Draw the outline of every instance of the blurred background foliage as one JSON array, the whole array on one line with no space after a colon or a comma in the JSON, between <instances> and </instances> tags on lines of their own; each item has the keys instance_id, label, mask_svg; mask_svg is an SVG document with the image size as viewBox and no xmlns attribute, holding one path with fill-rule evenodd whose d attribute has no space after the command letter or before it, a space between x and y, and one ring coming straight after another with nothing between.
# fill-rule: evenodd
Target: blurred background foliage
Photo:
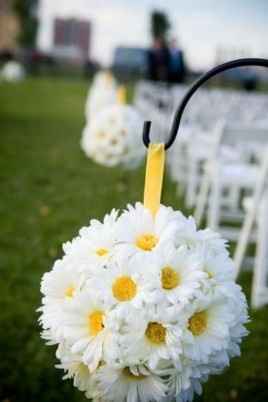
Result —
<instances>
[{"instance_id":1,"label":"blurred background foliage","mask_svg":"<svg viewBox=\"0 0 268 402\"><path fill-rule=\"evenodd\" d=\"M18 40L21 46L32 47L36 46L36 39L38 27L37 8L38 4L38 0L14 0L14 10L17 16L19 17L21 26L20 32L18 38Z\"/></svg>"}]
</instances>

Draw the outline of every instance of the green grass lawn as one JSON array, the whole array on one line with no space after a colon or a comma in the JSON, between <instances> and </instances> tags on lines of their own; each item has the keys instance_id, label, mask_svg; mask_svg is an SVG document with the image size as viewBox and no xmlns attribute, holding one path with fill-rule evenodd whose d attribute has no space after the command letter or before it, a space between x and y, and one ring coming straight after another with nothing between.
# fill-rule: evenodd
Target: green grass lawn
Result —
<instances>
[{"instance_id":1,"label":"green grass lawn","mask_svg":"<svg viewBox=\"0 0 268 402\"><path fill-rule=\"evenodd\" d=\"M41 79L29 79L19 84L0 84L0 174L1 192L0 211L1 215L0 258L0 402L25 402L82 401L85 397L69 383L61 380L62 372L55 369L54 347L45 346L39 335L36 310L40 303L39 285L42 274L50 269L55 258L61 255L61 244L76 235L79 228L94 217L100 218L114 207L122 209L127 203L142 199L144 173L143 167L136 171L127 173L117 169L105 169L90 162L80 150L79 141L84 121L83 110L87 88L87 82L45 78ZM264 402L268 400L268 307L251 313L250 334L242 348L242 357L234 360L230 368L221 376L211 378L206 386L201 400L208 402L236 401L240 402ZM175 196L175 185L165 180L164 203L182 209L183 205ZM240 280L248 295L251 277L246 273Z\"/></svg>"}]
</instances>

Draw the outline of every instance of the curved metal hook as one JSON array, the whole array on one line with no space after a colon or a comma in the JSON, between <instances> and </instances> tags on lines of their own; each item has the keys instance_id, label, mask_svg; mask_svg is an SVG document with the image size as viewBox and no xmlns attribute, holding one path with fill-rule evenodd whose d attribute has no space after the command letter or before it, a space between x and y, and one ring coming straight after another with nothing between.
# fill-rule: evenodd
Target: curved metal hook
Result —
<instances>
[{"instance_id":1,"label":"curved metal hook","mask_svg":"<svg viewBox=\"0 0 268 402\"><path fill-rule=\"evenodd\" d=\"M213 68L203 75L196 81L194 83L186 93L183 98L179 106L176 111L173 122L171 127L169 139L165 144L165 148L166 150L171 147L175 140L179 129L182 116L186 106L188 102L192 96L197 90L201 86L207 81L214 76L224 71L238 67L249 66L257 66L264 67L268 68L268 59L258 58L243 58L224 63ZM150 135L151 121L145 121L143 128L143 141L145 146L148 147L150 142Z\"/></svg>"}]
</instances>

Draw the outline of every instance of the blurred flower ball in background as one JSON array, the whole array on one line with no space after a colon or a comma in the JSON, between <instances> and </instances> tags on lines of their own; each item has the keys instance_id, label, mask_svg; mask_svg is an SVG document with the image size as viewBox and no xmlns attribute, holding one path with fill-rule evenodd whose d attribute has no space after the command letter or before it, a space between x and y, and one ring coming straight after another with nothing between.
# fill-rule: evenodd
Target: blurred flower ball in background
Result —
<instances>
[{"instance_id":1,"label":"blurred flower ball in background","mask_svg":"<svg viewBox=\"0 0 268 402\"><path fill-rule=\"evenodd\" d=\"M50 344L58 344L57 357L60 361L59 367L65 371L65 378L72 378L75 386L95 401L132 402L167 401L187 401L192 399L195 392L201 393L201 384L212 374L218 374L229 364L232 357L239 355L241 339L247 334L244 324L248 321L247 306L244 294L234 280L234 267L223 239L211 230L197 230L193 219L184 217L180 212L162 205L154 218L142 204L138 203L134 206L130 206L120 215L114 210L101 221L92 220L89 226L81 228L78 237L63 245L64 255L42 279L41 290L43 295L40 322L43 328L42 336Z\"/></svg>"},{"instance_id":2,"label":"blurred flower ball in background","mask_svg":"<svg viewBox=\"0 0 268 402\"><path fill-rule=\"evenodd\" d=\"M103 89L111 87L116 87L117 85L116 79L115 78L110 71L107 71L103 70L97 73L96 72L93 82L93 86L94 88Z\"/></svg>"},{"instance_id":3,"label":"blurred flower ball in background","mask_svg":"<svg viewBox=\"0 0 268 402\"><path fill-rule=\"evenodd\" d=\"M15 61L9 61L3 66L1 71L0 72L0 79L10 82L17 82L23 80L25 77L25 70L23 66L19 63Z\"/></svg>"},{"instance_id":4,"label":"blurred flower ball in background","mask_svg":"<svg viewBox=\"0 0 268 402\"><path fill-rule=\"evenodd\" d=\"M88 113L88 119L82 134L81 146L85 153L89 157L99 164L109 167L121 165L127 168L133 168L137 166L144 156L145 152L140 134L142 131L143 121L137 110L132 106L126 104L126 88L123 86L118 86L110 73L101 72L97 74L94 80L93 88L89 93L86 106Z\"/></svg>"},{"instance_id":5,"label":"blurred flower ball in background","mask_svg":"<svg viewBox=\"0 0 268 402\"><path fill-rule=\"evenodd\" d=\"M143 121L137 111L131 105L113 105L98 113L95 118L91 120L86 126L83 131L81 145L86 154L96 162L106 166L111 166L122 165L129 168L136 167L142 159L145 153L140 133L142 132Z\"/></svg>"},{"instance_id":6,"label":"blurred flower ball in background","mask_svg":"<svg viewBox=\"0 0 268 402\"><path fill-rule=\"evenodd\" d=\"M87 121L95 117L97 113L101 111L106 107L115 104L117 101L117 83L115 79L110 72L100 71L102 72L97 73L89 90L86 102L85 111Z\"/></svg>"}]
</instances>

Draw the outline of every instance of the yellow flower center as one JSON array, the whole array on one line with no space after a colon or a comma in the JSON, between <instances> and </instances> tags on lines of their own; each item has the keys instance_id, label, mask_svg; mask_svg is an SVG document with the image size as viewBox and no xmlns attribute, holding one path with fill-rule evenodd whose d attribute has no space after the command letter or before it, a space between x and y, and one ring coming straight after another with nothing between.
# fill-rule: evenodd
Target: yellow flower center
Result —
<instances>
[{"instance_id":1,"label":"yellow flower center","mask_svg":"<svg viewBox=\"0 0 268 402\"><path fill-rule=\"evenodd\" d=\"M70 285L70 286L66 288L65 293L64 293L66 298L73 298L74 296L75 291L75 287L72 285Z\"/></svg>"},{"instance_id":2,"label":"yellow flower center","mask_svg":"<svg viewBox=\"0 0 268 402\"><path fill-rule=\"evenodd\" d=\"M112 288L113 296L118 300L123 302L128 301L129 301L135 297L137 292L137 286L135 282L130 277L126 276L121 276L114 281Z\"/></svg>"},{"instance_id":3,"label":"yellow flower center","mask_svg":"<svg viewBox=\"0 0 268 402\"><path fill-rule=\"evenodd\" d=\"M160 344L164 343L166 338L166 331L165 326L164 328L162 324L155 322L150 322L147 327L145 334L151 343L159 345Z\"/></svg>"},{"instance_id":4,"label":"yellow flower center","mask_svg":"<svg viewBox=\"0 0 268 402\"><path fill-rule=\"evenodd\" d=\"M144 235L140 235L136 240L136 246L141 249L145 251L150 251L156 246L158 242L158 238L152 234L142 234Z\"/></svg>"},{"instance_id":5,"label":"yellow flower center","mask_svg":"<svg viewBox=\"0 0 268 402\"><path fill-rule=\"evenodd\" d=\"M107 255L109 251L107 250L109 249L104 248L100 248L96 250L96 254L101 257Z\"/></svg>"},{"instance_id":6,"label":"yellow flower center","mask_svg":"<svg viewBox=\"0 0 268 402\"><path fill-rule=\"evenodd\" d=\"M135 375L130 371L129 367L125 367L122 371L123 375L129 379L132 380L141 380L145 378L147 376L141 375L143 374Z\"/></svg>"},{"instance_id":7,"label":"yellow flower center","mask_svg":"<svg viewBox=\"0 0 268 402\"><path fill-rule=\"evenodd\" d=\"M162 288L167 290L171 290L177 287L180 283L180 278L178 274L172 267L168 266L167 266L163 268L161 272L161 276Z\"/></svg>"},{"instance_id":8,"label":"yellow flower center","mask_svg":"<svg viewBox=\"0 0 268 402\"><path fill-rule=\"evenodd\" d=\"M189 320L188 323L188 328L192 333L195 336L199 336L203 333L204 333L207 328L207 322L208 320L206 311L196 312Z\"/></svg>"},{"instance_id":9,"label":"yellow flower center","mask_svg":"<svg viewBox=\"0 0 268 402\"><path fill-rule=\"evenodd\" d=\"M103 330L104 326L103 322L105 314L101 311L97 310L88 315L88 326L89 332L91 336L95 336L97 335Z\"/></svg>"}]
</instances>

